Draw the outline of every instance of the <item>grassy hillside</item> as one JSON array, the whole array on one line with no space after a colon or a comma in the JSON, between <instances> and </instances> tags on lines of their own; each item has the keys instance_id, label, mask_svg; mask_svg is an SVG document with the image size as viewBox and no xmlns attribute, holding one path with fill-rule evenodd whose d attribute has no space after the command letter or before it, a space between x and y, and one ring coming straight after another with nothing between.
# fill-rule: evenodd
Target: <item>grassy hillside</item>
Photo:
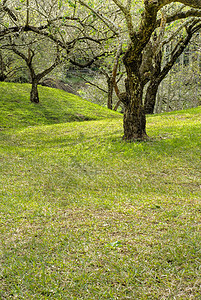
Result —
<instances>
[{"instance_id":1,"label":"grassy hillside","mask_svg":"<svg viewBox=\"0 0 201 300\"><path fill-rule=\"evenodd\" d=\"M201 236L200 232L201 208L201 168L200 164L201 134L201 107L197 109L148 117L148 133L151 139L145 142L127 143L121 140L123 133L121 119L114 118L85 122L78 122L22 128L0 131L0 197L1 201L0 212L0 299L95 299L201 299L201 268Z\"/></svg>"},{"instance_id":2,"label":"grassy hillside","mask_svg":"<svg viewBox=\"0 0 201 300\"><path fill-rule=\"evenodd\" d=\"M29 99L29 95L31 87L29 84L24 84L4 83L0 83L0 128L17 127L39 125L43 125L76 121L90 120L94 120L106 118L116 118L120 117L120 114L107 110L109 109L98 106L80 98L80 97L67 93L61 90L39 86L40 103L38 104L30 103Z\"/></svg>"}]
</instances>

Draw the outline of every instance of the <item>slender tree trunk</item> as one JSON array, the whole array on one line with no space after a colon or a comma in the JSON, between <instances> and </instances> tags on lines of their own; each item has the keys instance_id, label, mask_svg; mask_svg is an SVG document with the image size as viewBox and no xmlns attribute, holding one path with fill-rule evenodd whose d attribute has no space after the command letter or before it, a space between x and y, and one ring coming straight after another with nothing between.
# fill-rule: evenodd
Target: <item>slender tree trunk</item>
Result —
<instances>
[{"instance_id":1,"label":"slender tree trunk","mask_svg":"<svg viewBox=\"0 0 201 300\"><path fill-rule=\"evenodd\" d=\"M5 66L3 61L3 57L1 51L0 52L0 81L4 81L6 78L6 76L4 72L5 72Z\"/></svg>"},{"instance_id":2,"label":"slender tree trunk","mask_svg":"<svg viewBox=\"0 0 201 300\"><path fill-rule=\"evenodd\" d=\"M154 109L156 102L156 97L159 86L161 81L162 81L163 77L160 77L161 71L162 53L162 51L159 51L159 52L154 58L155 65L153 69L151 79L150 81L146 92L144 106L145 110L145 114L152 114L154 113Z\"/></svg>"},{"instance_id":3,"label":"slender tree trunk","mask_svg":"<svg viewBox=\"0 0 201 300\"><path fill-rule=\"evenodd\" d=\"M108 109L111 109L112 111L113 107L113 102L112 104L113 100L113 79L114 78L110 77L107 79L108 89L108 98L107 105Z\"/></svg>"},{"instance_id":4,"label":"slender tree trunk","mask_svg":"<svg viewBox=\"0 0 201 300\"><path fill-rule=\"evenodd\" d=\"M30 94L30 101L34 103L39 103L39 99L38 88L38 82L37 80L32 78L32 86Z\"/></svg>"},{"instance_id":5,"label":"slender tree trunk","mask_svg":"<svg viewBox=\"0 0 201 300\"><path fill-rule=\"evenodd\" d=\"M116 56L115 56L113 68L111 76L110 75L107 79L108 89L108 98L107 107L112 110L113 108L113 90L115 89L118 97L118 92L116 91L116 87L118 91L118 88L116 82L117 70L119 62L119 59L122 52L122 42L120 42L119 47L118 45ZM114 110L118 110L116 109L119 107L115 106Z\"/></svg>"},{"instance_id":6,"label":"slender tree trunk","mask_svg":"<svg viewBox=\"0 0 201 300\"><path fill-rule=\"evenodd\" d=\"M118 111L117 110L121 103L121 100L118 100L114 108L114 111Z\"/></svg>"},{"instance_id":7,"label":"slender tree trunk","mask_svg":"<svg viewBox=\"0 0 201 300\"><path fill-rule=\"evenodd\" d=\"M144 107L145 111L145 114L152 114L154 113L154 109L156 101L156 97L158 89L160 82L154 81L156 80L151 80L151 81L148 86L145 97Z\"/></svg>"}]
</instances>

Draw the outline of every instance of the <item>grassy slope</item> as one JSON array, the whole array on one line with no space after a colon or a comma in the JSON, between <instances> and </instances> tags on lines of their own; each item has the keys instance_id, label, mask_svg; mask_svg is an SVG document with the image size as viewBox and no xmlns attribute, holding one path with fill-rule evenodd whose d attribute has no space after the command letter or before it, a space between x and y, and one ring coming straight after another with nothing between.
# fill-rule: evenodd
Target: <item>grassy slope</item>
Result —
<instances>
[{"instance_id":1,"label":"grassy slope","mask_svg":"<svg viewBox=\"0 0 201 300\"><path fill-rule=\"evenodd\" d=\"M152 140L141 143L126 143L121 140L122 133L122 119L106 119L97 121L79 122L0 131L1 142L0 153L1 240L0 299L164 299L200 299L201 257L200 251L201 245L200 225L201 213L201 179L200 164L201 130L200 125L201 107L187 111L148 117L148 133Z\"/></svg>"},{"instance_id":2,"label":"grassy slope","mask_svg":"<svg viewBox=\"0 0 201 300\"><path fill-rule=\"evenodd\" d=\"M93 120L105 118L113 118L121 116L118 113L112 112L105 108L100 107L76 96L65 92L61 90L39 86L40 103L38 104L30 103L29 96L31 86L27 84L0 83L0 91L1 95L0 108L0 128L9 127L17 127L39 125L43 125L68 122L74 121Z\"/></svg>"}]
</instances>

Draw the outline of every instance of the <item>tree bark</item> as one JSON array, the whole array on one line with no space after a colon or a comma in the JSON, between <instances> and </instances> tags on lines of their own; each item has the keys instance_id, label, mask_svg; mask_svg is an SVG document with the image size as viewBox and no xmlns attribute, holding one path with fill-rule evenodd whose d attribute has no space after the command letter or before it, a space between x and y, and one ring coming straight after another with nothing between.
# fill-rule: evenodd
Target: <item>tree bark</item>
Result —
<instances>
[{"instance_id":1,"label":"tree bark","mask_svg":"<svg viewBox=\"0 0 201 300\"><path fill-rule=\"evenodd\" d=\"M3 61L3 57L1 51L0 52L0 81L5 81L5 80L7 77L4 72L5 72L5 65Z\"/></svg>"},{"instance_id":2,"label":"tree bark","mask_svg":"<svg viewBox=\"0 0 201 300\"><path fill-rule=\"evenodd\" d=\"M30 101L34 103L39 103L39 99L38 88L38 81L36 79L32 79L32 86L30 94Z\"/></svg>"},{"instance_id":3,"label":"tree bark","mask_svg":"<svg viewBox=\"0 0 201 300\"><path fill-rule=\"evenodd\" d=\"M154 109L156 101L156 97L158 89L160 82L154 80L150 80L152 81L150 82L146 92L144 107L145 111L145 114L152 114L154 113Z\"/></svg>"},{"instance_id":4,"label":"tree bark","mask_svg":"<svg viewBox=\"0 0 201 300\"><path fill-rule=\"evenodd\" d=\"M130 141L139 140L143 140L147 137L146 130L146 120L143 106L141 105L135 110L133 110L131 106L127 107L125 107L123 123L124 130L124 134L123 138L126 140Z\"/></svg>"},{"instance_id":5,"label":"tree bark","mask_svg":"<svg viewBox=\"0 0 201 300\"><path fill-rule=\"evenodd\" d=\"M163 78L164 77L160 77L161 71L162 53L161 49L158 54L154 56L155 65L153 68L151 78L146 92L144 105L145 113L146 114L153 114L156 101L156 97L158 89L159 86Z\"/></svg>"},{"instance_id":6,"label":"tree bark","mask_svg":"<svg viewBox=\"0 0 201 300\"><path fill-rule=\"evenodd\" d=\"M133 140L142 140L147 137L146 130L146 119L142 99L143 86L141 81L140 74L141 56L133 60L128 58L129 57L124 57L124 62L126 69L127 74L126 85L125 83L126 89L126 97L123 102L125 107L123 124L124 128L124 139L132 141ZM127 53L129 56L133 53Z\"/></svg>"},{"instance_id":7,"label":"tree bark","mask_svg":"<svg viewBox=\"0 0 201 300\"><path fill-rule=\"evenodd\" d=\"M111 109L112 111L113 107L113 79L112 77L108 77L107 81L108 87L108 96L107 105L108 109Z\"/></svg>"}]
</instances>

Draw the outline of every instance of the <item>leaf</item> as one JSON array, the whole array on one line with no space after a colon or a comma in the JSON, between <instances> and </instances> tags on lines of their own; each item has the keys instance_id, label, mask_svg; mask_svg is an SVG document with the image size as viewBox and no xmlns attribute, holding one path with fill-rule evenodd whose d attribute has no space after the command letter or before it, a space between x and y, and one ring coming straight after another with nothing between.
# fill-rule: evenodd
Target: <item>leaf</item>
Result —
<instances>
[{"instance_id":1,"label":"leaf","mask_svg":"<svg viewBox=\"0 0 201 300\"><path fill-rule=\"evenodd\" d=\"M118 247L122 246L122 245L121 241L117 241L110 243L110 246L113 247Z\"/></svg>"}]
</instances>

